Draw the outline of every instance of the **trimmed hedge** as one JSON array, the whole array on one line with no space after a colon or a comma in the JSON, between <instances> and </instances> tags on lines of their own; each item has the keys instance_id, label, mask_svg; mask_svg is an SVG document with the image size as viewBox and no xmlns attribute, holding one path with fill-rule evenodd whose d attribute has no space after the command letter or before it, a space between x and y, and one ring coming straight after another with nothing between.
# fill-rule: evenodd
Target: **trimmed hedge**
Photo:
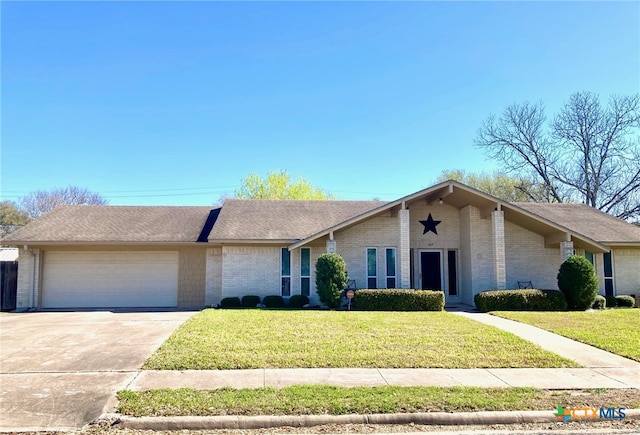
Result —
<instances>
[{"instance_id":1,"label":"trimmed hedge","mask_svg":"<svg viewBox=\"0 0 640 435\"><path fill-rule=\"evenodd\" d=\"M270 296L265 296L262 303L268 308L283 308L285 304L284 305L284 300L282 296L276 295L268 295Z\"/></svg>"},{"instance_id":2,"label":"trimmed hedge","mask_svg":"<svg viewBox=\"0 0 640 435\"><path fill-rule=\"evenodd\" d=\"M602 310L606 308L607 305L605 297L601 295L597 295L595 300L593 304L592 305L592 309Z\"/></svg>"},{"instance_id":3,"label":"trimmed hedge","mask_svg":"<svg viewBox=\"0 0 640 435\"><path fill-rule=\"evenodd\" d=\"M573 310L586 310L592 306L598 293L598 280L593 265L584 257L577 255L572 255L561 264L557 277L558 287L565 296L569 308Z\"/></svg>"},{"instance_id":4,"label":"trimmed hedge","mask_svg":"<svg viewBox=\"0 0 640 435\"><path fill-rule=\"evenodd\" d=\"M254 295L247 295L242 297L241 303L243 307L248 308L254 308L259 304L261 300L260 296Z\"/></svg>"},{"instance_id":5,"label":"trimmed hedge","mask_svg":"<svg viewBox=\"0 0 640 435\"><path fill-rule=\"evenodd\" d=\"M635 299L632 297L628 295L617 295L616 298L617 306L620 307L626 307L630 308L634 307L635 303Z\"/></svg>"},{"instance_id":6,"label":"trimmed hedge","mask_svg":"<svg viewBox=\"0 0 640 435\"><path fill-rule=\"evenodd\" d=\"M221 308L240 308L243 306L239 297L226 297L221 300L220 305Z\"/></svg>"},{"instance_id":7,"label":"trimmed hedge","mask_svg":"<svg viewBox=\"0 0 640 435\"><path fill-rule=\"evenodd\" d=\"M565 297L561 292L553 290L522 289L516 290L496 290L481 292L474 297L474 301L478 310L483 312L496 311L562 311L567 309L567 303Z\"/></svg>"},{"instance_id":8,"label":"trimmed hedge","mask_svg":"<svg viewBox=\"0 0 640 435\"><path fill-rule=\"evenodd\" d=\"M306 295L292 295L289 299L289 304L288 304L290 308L303 308L304 305L309 304L310 300L309 299Z\"/></svg>"},{"instance_id":9,"label":"trimmed hedge","mask_svg":"<svg viewBox=\"0 0 640 435\"><path fill-rule=\"evenodd\" d=\"M354 306L357 310L372 311L442 311L445 303L444 293L439 291L404 289L363 289L355 291Z\"/></svg>"},{"instance_id":10,"label":"trimmed hedge","mask_svg":"<svg viewBox=\"0 0 640 435\"><path fill-rule=\"evenodd\" d=\"M617 300L616 296L606 296L606 306L610 308L617 307Z\"/></svg>"}]
</instances>

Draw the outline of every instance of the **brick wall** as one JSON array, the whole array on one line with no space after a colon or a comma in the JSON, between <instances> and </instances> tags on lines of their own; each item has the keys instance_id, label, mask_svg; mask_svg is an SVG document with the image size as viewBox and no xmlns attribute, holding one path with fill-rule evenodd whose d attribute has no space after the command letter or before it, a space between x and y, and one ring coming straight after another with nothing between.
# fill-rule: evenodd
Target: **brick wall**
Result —
<instances>
[{"instance_id":1,"label":"brick wall","mask_svg":"<svg viewBox=\"0 0 640 435\"><path fill-rule=\"evenodd\" d=\"M272 295L277 295L281 294L280 277L280 247L276 246L222 246L222 297L241 297L245 295L257 295L261 296Z\"/></svg>"},{"instance_id":2,"label":"brick wall","mask_svg":"<svg viewBox=\"0 0 640 435\"><path fill-rule=\"evenodd\" d=\"M205 306L215 306L221 301L222 297L222 247L208 248L206 254L206 271L205 294Z\"/></svg>"},{"instance_id":3,"label":"brick wall","mask_svg":"<svg viewBox=\"0 0 640 435\"><path fill-rule=\"evenodd\" d=\"M544 237L507 221L505 225L505 242L507 273L507 288L518 288L517 281L532 281L534 288L547 289L557 289L557 275L561 262L560 248L545 248Z\"/></svg>"},{"instance_id":4,"label":"brick wall","mask_svg":"<svg viewBox=\"0 0 640 435\"><path fill-rule=\"evenodd\" d=\"M41 268L40 261L41 257L39 249L31 249L28 252L21 248L19 250L19 260L17 287L17 296L16 311L24 311L38 306L39 296L40 276Z\"/></svg>"},{"instance_id":5,"label":"brick wall","mask_svg":"<svg viewBox=\"0 0 640 435\"><path fill-rule=\"evenodd\" d=\"M178 285L178 308L190 309L194 308L198 309L204 307L205 303L206 261L206 250L201 248L181 248L179 252Z\"/></svg>"},{"instance_id":6,"label":"brick wall","mask_svg":"<svg viewBox=\"0 0 640 435\"><path fill-rule=\"evenodd\" d=\"M612 257L614 272L615 294L621 295L626 294L631 294L638 295L640 286L640 249L622 248L616 248L612 250Z\"/></svg>"},{"instance_id":7,"label":"brick wall","mask_svg":"<svg viewBox=\"0 0 640 435\"><path fill-rule=\"evenodd\" d=\"M481 219L480 210L474 206L469 205L460 210L460 223L461 245L460 253L461 275L461 285L464 304L473 304L473 297L479 292L496 288L494 262L492 223L491 219Z\"/></svg>"}]
</instances>

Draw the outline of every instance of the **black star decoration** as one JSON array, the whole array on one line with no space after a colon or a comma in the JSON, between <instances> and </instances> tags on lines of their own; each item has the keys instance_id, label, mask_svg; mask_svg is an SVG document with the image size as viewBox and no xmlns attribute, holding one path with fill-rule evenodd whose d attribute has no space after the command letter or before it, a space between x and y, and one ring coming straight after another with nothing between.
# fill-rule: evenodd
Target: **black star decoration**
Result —
<instances>
[{"instance_id":1,"label":"black star decoration","mask_svg":"<svg viewBox=\"0 0 640 435\"><path fill-rule=\"evenodd\" d=\"M429 232L432 232L437 235L437 233L436 226L441 223L441 221L435 220L432 217L431 213L429 213L427 220L423 220L419 221L424 227L423 235Z\"/></svg>"}]
</instances>

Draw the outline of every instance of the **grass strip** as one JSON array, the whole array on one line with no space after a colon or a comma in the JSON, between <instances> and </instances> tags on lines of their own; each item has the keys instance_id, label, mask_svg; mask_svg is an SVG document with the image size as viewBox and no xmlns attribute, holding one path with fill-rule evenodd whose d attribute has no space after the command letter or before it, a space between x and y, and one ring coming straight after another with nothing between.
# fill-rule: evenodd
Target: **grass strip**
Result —
<instances>
[{"instance_id":1,"label":"grass strip","mask_svg":"<svg viewBox=\"0 0 640 435\"><path fill-rule=\"evenodd\" d=\"M547 351L510 333L447 312L385 312L228 310L213 310L209 309L194 315L177 330L172 335L144 365L145 369L168 370L209 369L293 368L466 368L579 367L574 362Z\"/></svg>"},{"instance_id":2,"label":"grass strip","mask_svg":"<svg viewBox=\"0 0 640 435\"><path fill-rule=\"evenodd\" d=\"M631 408L640 406L640 390L628 390L551 391L526 388L429 387L342 387L322 385L299 385L280 389L270 387L254 389L238 389L226 388L211 390L177 389L160 389L136 392L127 390L118 392L119 405L118 412L132 416L209 416L232 415L314 415L325 414L334 415L357 414L430 412L459 412L556 409L558 405L574 407L587 406L591 407L610 406Z\"/></svg>"},{"instance_id":3,"label":"grass strip","mask_svg":"<svg viewBox=\"0 0 640 435\"><path fill-rule=\"evenodd\" d=\"M508 312L504 311L494 312L490 314L532 325L552 332L640 362L640 309L610 309L579 312Z\"/></svg>"}]
</instances>

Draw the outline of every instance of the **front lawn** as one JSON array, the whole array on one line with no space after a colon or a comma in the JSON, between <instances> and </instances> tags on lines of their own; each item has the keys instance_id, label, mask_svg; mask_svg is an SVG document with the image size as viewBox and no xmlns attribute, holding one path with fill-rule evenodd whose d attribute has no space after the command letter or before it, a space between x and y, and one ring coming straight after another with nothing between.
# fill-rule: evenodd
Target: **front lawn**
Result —
<instances>
[{"instance_id":1,"label":"front lawn","mask_svg":"<svg viewBox=\"0 0 640 435\"><path fill-rule=\"evenodd\" d=\"M447 312L363 312L329 311L211 310L197 313L177 330L144 365L145 369L175 370L202 369L295 368L367 367L376 368L426 368L579 367L575 363L501 330Z\"/></svg>"},{"instance_id":2,"label":"front lawn","mask_svg":"<svg viewBox=\"0 0 640 435\"><path fill-rule=\"evenodd\" d=\"M357 387L351 388L321 385L307 385L282 388L234 389L228 388L209 390L179 389L175 390L167 389L136 392L124 390L118 393L119 404L118 412L136 417L149 416L274 415L299 415L328 414L332 415L413 412L455 412L556 409L559 404L572 407L599 407L604 405L627 408L634 408L640 406L640 390L630 390L545 391L529 388L426 387Z\"/></svg>"},{"instance_id":3,"label":"front lawn","mask_svg":"<svg viewBox=\"0 0 640 435\"><path fill-rule=\"evenodd\" d=\"M625 357L640 361L640 309L612 309L581 312L492 312L491 314L532 325L587 344L612 352Z\"/></svg>"}]
</instances>

